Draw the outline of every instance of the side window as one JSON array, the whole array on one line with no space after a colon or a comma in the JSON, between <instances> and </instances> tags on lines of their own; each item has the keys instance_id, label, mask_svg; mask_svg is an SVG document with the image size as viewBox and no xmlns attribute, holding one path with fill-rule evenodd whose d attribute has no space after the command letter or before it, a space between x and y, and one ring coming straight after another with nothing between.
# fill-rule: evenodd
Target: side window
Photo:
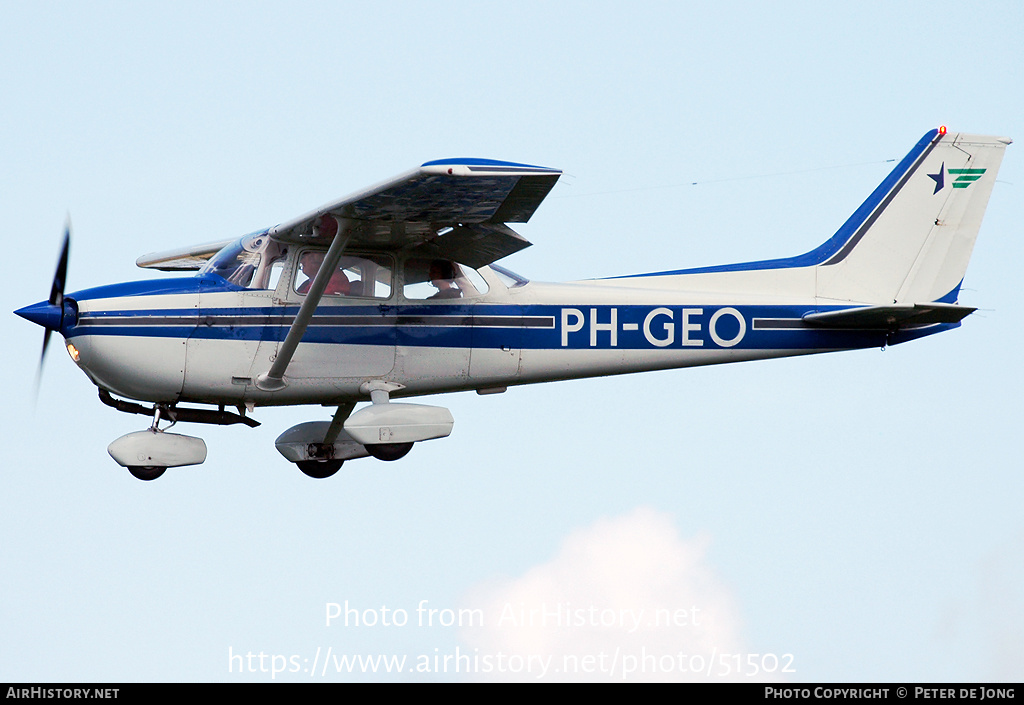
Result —
<instances>
[{"instance_id":1,"label":"side window","mask_svg":"<svg viewBox=\"0 0 1024 705\"><path fill-rule=\"evenodd\" d=\"M387 256L369 254L371 255L343 255L337 267L329 280L324 292L324 296L336 296L385 299L391 296L393 264ZM307 250L300 255L294 286L296 292L303 295L307 293L324 260L326 252L322 250Z\"/></svg>"},{"instance_id":2,"label":"side window","mask_svg":"<svg viewBox=\"0 0 1024 705\"><path fill-rule=\"evenodd\" d=\"M270 267L266 285L263 289L276 290L284 270L285 262L283 258L273 261Z\"/></svg>"},{"instance_id":3,"label":"side window","mask_svg":"<svg viewBox=\"0 0 1024 705\"><path fill-rule=\"evenodd\" d=\"M450 301L477 296L487 292L487 285L478 272L471 268L446 259L408 259L405 264L404 272L405 276L403 291L405 298L412 300Z\"/></svg>"}]
</instances>

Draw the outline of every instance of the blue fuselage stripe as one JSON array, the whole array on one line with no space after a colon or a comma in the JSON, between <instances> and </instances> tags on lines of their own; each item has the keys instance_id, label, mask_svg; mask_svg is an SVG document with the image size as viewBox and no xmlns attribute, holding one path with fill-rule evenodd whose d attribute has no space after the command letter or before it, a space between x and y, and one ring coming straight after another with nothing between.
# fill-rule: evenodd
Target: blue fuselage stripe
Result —
<instances>
[{"instance_id":1,"label":"blue fuselage stripe","mask_svg":"<svg viewBox=\"0 0 1024 705\"><path fill-rule=\"evenodd\" d=\"M826 309L801 305L788 306L628 305L583 305L549 305L505 306L499 305L322 307L315 315L303 339L313 343L471 348L512 348L546 350L620 349L625 350L692 349L833 349L875 347L946 329L950 326L931 326L916 332L904 331L894 340L886 331L810 328L801 321L805 314ZM281 341L285 338L298 307L280 307L124 310L82 313L76 326L65 331L65 336L137 336L218 340Z\"/></svg>"}]
</instances>

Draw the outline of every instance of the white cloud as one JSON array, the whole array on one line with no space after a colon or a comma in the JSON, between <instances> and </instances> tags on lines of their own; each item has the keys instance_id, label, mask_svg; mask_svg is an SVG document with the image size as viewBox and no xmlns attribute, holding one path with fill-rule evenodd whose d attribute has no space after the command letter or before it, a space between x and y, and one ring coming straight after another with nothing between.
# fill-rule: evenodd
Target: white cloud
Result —
<instances>
[{"instance_id":1,"label":"white cloud","mask_svg":"<svg viewBox=\"0 0 1024 705\"><path fill-rule=\"evenodd\" d=\"M1024 674L1024 667L1021 663L1020 655L1024 649L1024 581L1024 576L1019 557L1024 554L1024 534L1019 533L999 547L999 551L984 561L978 575L978 603L982 622L987 633L987 644L991 652L991 666L993 670L993 680L1000 682L1019 682Z\"/></svg>"},{"instance_id":2,"label":"white cloud","mask_svg":"<svg viewBox=\"0 0 1024 705\"><path fill-rule=\"evenodd\" d=\"M961 680L993 681L997 683L1020 682L1024 676L1024 667L1019 654L1024 653L1024 571L1020 558L1024 553L1024 532L1018 531L995 544L984 557L968 566L973 581L966 593L949 597L938 609L934 637L944 657L963 670L963 675L953 674Z\"/></svg>"},{"instance_id":3,"label":"white cloud","mask_svg":"<svg viewBox=\"0 0 1024 705\"><path fill-rule=\"evenodd\" d=\"M491 680L646 681L711 681L739 679L738 668L749 668L737 604L724 583L705 559L709 538L681 539L670 515L648 508L639 508L626 515L601 521L568 535L554 559L528 570L523 576L474 587L464 602L483 612L484 624L460 632L470 649L480 678Z\"/></svg>"}]
</instances>

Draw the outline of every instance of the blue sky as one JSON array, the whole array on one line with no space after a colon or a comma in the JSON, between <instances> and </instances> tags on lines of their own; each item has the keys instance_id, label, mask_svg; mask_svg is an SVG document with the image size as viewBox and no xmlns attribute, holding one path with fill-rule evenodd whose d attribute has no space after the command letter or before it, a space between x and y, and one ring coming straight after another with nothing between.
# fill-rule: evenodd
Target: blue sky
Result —
<instances>
[{"instance_id":1,"label":"blue sky","mask_svg":"<svg viewBox=\"0 0 1024 705\"><path fill-rule=\"evenodd\" d=\"M536 680L542 660L620 654L615 669L544 674L545 679L682 680L709 678L667 660L651 672L626 672L630 656L683 654L780 664L769 677L786 681L1020 681L1024 635L1024 522L1020 519L1019 407L1021 161L1016 144L1008 148L960 300L980 309L955 331L898 348L519 388L499 396L453 395L442 398L457 420L450 439L422 444L400 463L352 462L327 482L307 479L275 453L272 440L291 424L329 417L320 407L258 410L260 429L194 427L210 447L207 464L138 483L108 457L106 445L145 422L105 407L59 346L51 346L37 404L32 389L42 332L10 313L2 360L9 377L0 416L7 453L0 488L0 679L21 681ZM164 8L132 3L1 3L7 31L0 47L0 196L9 256L9 311L46 297L65 219L74 226L68 289L154 276L133 266L141 253L236 236L274 224L430 159L471 155L559 167L567 174L522 233L536 244L506 262L533 279L555 281L795 255L824 242L924 133L934 127L1023 138L1019 2L646 4L580 3L180 3ZM621 624L529 627L501 619L504 609L541 605L623 616L658 607L700 616L683 625L630 630ZM330 654L407 656L402 674L309 672ZM436 673L430 659L457 651L479 657L505 655L501 673ZM326 624L328 605L347 603L361 613L406 610L405 626ZM481 611L487 623L470 627L414 625L418 607ZM248 653L284 656L282 673L250 672L229 656Z\"/></svg>"}]
</instances>

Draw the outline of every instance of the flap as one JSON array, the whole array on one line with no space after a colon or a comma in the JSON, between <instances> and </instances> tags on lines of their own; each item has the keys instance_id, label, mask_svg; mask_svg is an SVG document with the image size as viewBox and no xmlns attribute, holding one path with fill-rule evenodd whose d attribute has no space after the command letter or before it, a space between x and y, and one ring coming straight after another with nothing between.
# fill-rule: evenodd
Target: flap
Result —
<instances>
[{"instance_id":1,"label":"flap","mask_svg":"<svg viewBox=\"0 0 1024 705\"><path fill-rule=\"evenodd\" d=\"M494 223L479 224L459 226L433 240L426 242L416 249L417 255L427 259L439 258L455 261L476 269L489 264L529 246L529 242L506 225Z\"/></svg>"}]
</instances>

